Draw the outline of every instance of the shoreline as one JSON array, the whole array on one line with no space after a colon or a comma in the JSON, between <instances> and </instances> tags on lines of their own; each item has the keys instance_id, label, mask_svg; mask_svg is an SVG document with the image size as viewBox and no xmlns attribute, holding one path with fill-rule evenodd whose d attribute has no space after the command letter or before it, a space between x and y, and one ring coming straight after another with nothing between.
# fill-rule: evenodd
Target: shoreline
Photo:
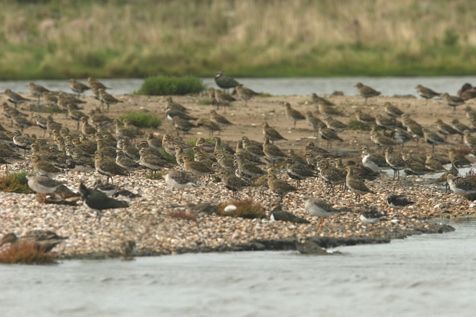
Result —
<instances>
[{"instance_id":1,"label":"shoreline","mask_svg":"<svg viewBox=\"0 0 476 317\"><path fill-rule=\"evenodd\" d=\"M442 234L455 231L455 228L450 225L442 223L432 223L427 231L411 230L397 234L382 238L342 238L320 237L310 238L300 243L298 239L262 240L257 240L244 244L231 246L225 245L214 248L207 248L209 247L190 249L179 249L169 253L165 252L146 250L134 254L134 257L143 257L170 256L184 254L213 253L240 252L244 252L251 251L255 252L266 251L299 251L304 254L329 255L335 253L324 253L313 251L306 253L299 250L297 244L311 243L325 251L330 248L335 248L343 246L348 246L382 244L389 244L394 240L405 239L414 235L427 234ZM122 255L118 252L110 253L99 253L81 254L65 256L60 256L58 260L102 260L122 258Z\"/></svg>"},{"instance_id":2,"label":"shoreline","mask_svg":"<svg viewBox=\"0 0 476 317\"><path fill-rule=\"evenodd\" d=\"M169 189L163 179L148 179L148 171L140 169L132 172L130 177L114 176L114 184L142 196L131 200L129 208L105 211L101 221L96 220L93 212L83 205L67 206L38 203L33 194L14 194L0 192L1 209L0 213L1 235L11 232L21 235L32 229L48 229L70 238L55 249L60 258L98 258L119 255L123 241L134 240L137 244L137 255L161 255L188 252L218 252L278 248L291 248L290 244L315 239L343 239L349 243L355 240L371 242L381 242L420 233L434 233L452 229L434 223L434 219L476 216L475 204L455 194L444 192L434 179L411 176L403 177L399 182L384 174L374 181L365 182L376 193L363 195L358 203L353 194L339 188L332 190L319 178L309 178L299 182L299 190L285 196L282 203L285 210L308 220L310 224L296 224L287 222L237 218L205 214L194 214L185 205L207 202L221 203L237 198L259 201L268 213L279 198L265 187L249 187L234 195L220 183L202 180L201 186L178 191ZM224 129L220 135L225 142L232 142L244 136L257 140L262 140L261 124L265 119L289 139L278 143L281 148L301 150L306 142L315 140L313 133L305 122L299 122L295 129L291 129L280 102L287 101L301 111L312 110L314 106L308 103L309 96L265 96L252 99L245 107L240 101L221 112L236 124ZM342 119L349 123L356 108L375 113L387 100L414 116L424 125L430 125L436 118L451 114L465 120L462 108L455 112L437 100L427 105L426 100L391 97L377 97L365 105L359 96L332 97L338 108L350 112ZM120 97L123 102L114 106L108 115L118 117L126 111L140 107L160 116L164 115L165 97L150 97L126 95ZM336 208L347 208L348 212L326 218L320 227L318 218L304 212L303 203L307 196L323 198ZM367 131L347 130L341 133L344 141L338 148L336 144L332 150L342 152L347 158L355 156L355 144L372 146ZM99 176L92 169L87 171L70 170L56 178L66 183L69 188L77 191L80 179L90 187ZM200 103L204 96L174 96L174 100L186 106L195 117L206 117L214 107ZM360 214L371 206L387 214L387 219L374 224L364 225L359 218ZM405 195L416 204L403 209L393 209L387 205L386 198L389 193ZM30 169L29 162L23 161L9 165L10 172ZM159 129L146 131L163 134L173 132L168 121L164 119ZM199 127L185 137L189 141L209 133ZM53 114L54 119L69 126L73 132L77 128L61 114ZM195 220L177 219L173 214L177 211L193 214ZM88 97L85 112L96 107L98 102ZM297 182L280 172L279 177L298 187ZM25 132L41 135L40 128L30 127ZM448 140L459 147L460 137L455 136ZM413 140L405 149L417 149ZM432 150L430 145L420 145L424 151ZM9 129L9 122L3 118L2 124ZM432 114L427 111L428 105L433 108ZM438 154L444 153L442 147L437 149ZM163 167L161 174L167 173L168 169Z\"/></svg>"}]
</instances>

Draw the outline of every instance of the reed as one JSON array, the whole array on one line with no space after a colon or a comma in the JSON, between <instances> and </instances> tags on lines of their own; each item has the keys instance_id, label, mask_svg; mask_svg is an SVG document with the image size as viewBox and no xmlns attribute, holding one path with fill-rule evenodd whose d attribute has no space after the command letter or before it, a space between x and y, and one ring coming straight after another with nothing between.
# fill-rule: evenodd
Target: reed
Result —
<instances>
[{"instance_id":1,"label":"reed","mask_svg":"<svg viewBox=\"0 0 476 317\"><path fill-rule=\"evenodd\" d=\"M250 76L416 75L473 74L476 70L476 31L472 26L476 2L469 0L448 1L438 0L403 0L399 1L369 0L356 1L352 0L241 1L221 0L199 1L157 1L149 0L127 1L116 0L104 1L68 1L67 5L61 0L39 1L16 1L0 0L0 37L2 44L0 75L3 79L36 78L103 77L145 77L159 74L209 76L221 69L231 75Z\"/></svg>"}]
</instances>

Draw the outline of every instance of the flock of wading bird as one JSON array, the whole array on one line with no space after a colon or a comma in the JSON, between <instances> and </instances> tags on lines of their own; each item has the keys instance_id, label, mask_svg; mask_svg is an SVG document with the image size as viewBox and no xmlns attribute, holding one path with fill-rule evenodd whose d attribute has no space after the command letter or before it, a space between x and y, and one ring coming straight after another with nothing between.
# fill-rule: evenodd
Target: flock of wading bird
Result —
<instances>
[{"instance_id":1,"label":"flock of wading bird","mask_svg":"<svg viewBox=\"0 0 476 317\"><path fill-rule=\"evenodd\" d=\"M383 177L382 169L394 170L394 180L399 182L401 170L407 175L423 175L428 173L443 172L442 178L451 191L472 200L476 194L476 179L473 175L458 176L458 168L471 165L471 155L476 147L476 138L470 134L476 127L476 112L467 105L464 109L469 126L455 119L448 123L440 119L425 128L409 114L388 102L378 106L376 113L364 112L358 104L352 115L331 101L338 91L326 99L313 93L308 103L315 107L315 111L302 112L283 102L286 115L295 127L297 122L306 120L316 137L328 143L326 149L310 141L301 149L284 150L277 144L287 139L276 129L264 121L262 128L263 138L261 142L244 137L234 142L226 142L217 137L207 140L199 136L193 146L183 138L190 130L200 127L207 129L212 135L233 124L219 109L230 107L248 107L247 102L259 94L220 72L215 75L215 83L220 89L208 89L207 94L216 109L210 110L209 117L196 118L189 109L167 97L164 115L176 131L171 133L140 129L126 120L115 119L108 114L109 107L122 101L107 92L108 87L94 78L89 78L86 84L73 80L68 83L73 93L50 90L33 82L28 85L30 95L26 97L9 89L4 90L5 101L2 106L5 125L10 124L10 130L0 125L0 160L8 174L8 165L16 160L26 160L31 168L28 178L28 185L42 202L76 204L79 199L99 215L101 210L130 207L128 201L119 199L118 194L132 199L137 195L113 184L113 176L129 176L132 171L143 169L150 170L151 176L159 172L171 188L183 190L189 186L199 186L211 181L219 181L229 190L237 192L249 186L264 186L279 197L279 202L270 217L275 220L308 222L279 207L283 198L287 193L299 190L301 180L308 178L321 178L328 186L328 190L349 190L360 201L360 195L375 194L365 183ZM348 126L337 118L350 117L371 129L362 133L368 134L375 147L357 143L353 156L331 149L331 143L344 141L339 134ZM466 83L455 96L437 92L421 85L416 86L417 94L428 100L439 98L452 108L451 113L471 99L476 97L476 88ZM54 176L77 167L93 170L107 178L105 183L99 180L89 189L81 180L77 192L72 190ZM318 218L333 215L339 211L321 197L312 197L305 200L304 209ZM355 87L366 105L372 97L381 96L379 91L358 82ZM404 207L414 203L404 196L387 193L387 203L393 208ZM377 222L386 216L375 208L368 208L359 218L365 223ZM87 102L83 95L89 89L97 101L87 100L95 105L86 113L84 106ZM44 116L34 110L41 106L61 113ZM23 131L33 125L44 131L42 135L27 134ZM409 150L405 150L404 143L416 142ZM444 147L448 155L441 155ZM68 127L67 121L76 121ZM431 148L421 143L431 144Z\"/></svg>"}]
</instances>

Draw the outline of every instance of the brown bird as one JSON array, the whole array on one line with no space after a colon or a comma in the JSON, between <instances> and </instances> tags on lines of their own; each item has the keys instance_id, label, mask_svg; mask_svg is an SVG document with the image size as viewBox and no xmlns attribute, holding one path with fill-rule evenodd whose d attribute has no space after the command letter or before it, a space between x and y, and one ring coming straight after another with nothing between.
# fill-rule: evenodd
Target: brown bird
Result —
<instances>
[{"instance_id":1,"label":"brown bird","mask_svg":"<svg viewBox=\"0 0 476 317\"><path fill-rule=\"evenodd\" d=\"M90 87L74 79L70 79L69 84L69 86L73 92L75 92L78 96L85 92L85 91L90 90Z\"/></svg>"},{"instance_id":2,"label":"brown bird","mask_svg":"<svg viewBox=\"0 0 476 317\"><path fill-rule=\"evenodd\" d=\"M419 85L416 86L416 89L418 93L422 98L427 99L431 99L435 97L440 96L441 94L436 92L429 88L419 84Z\"/></svg>"},{"instance_id":3,"label":"brown bird","mask_svg":"<svg viewBox=\"0 0 476 317\"><path fill-rule=\"evenodd\" d=\"M334 106L336 105L327 99L322 97L321 97L314 93L313 92L311 96L312 100L311 99L312 103L314 103L318 105L321 104L328 106Z\"/></svg>"},{"instance_id":4,"label":"brown bird","mask_svg":"<svg viewBox=\"0 0 476 317\"><path fill-rule=\"evenodd\" d=\"M211 110L210 113L210 119L214 122L218 124L227 125L232 125L234 124L227 119L227 118L222 115L218 114L215 110Z\"/></svg>"},{"instance_id":5,"label":"brown bird","mask_svg":"<svg viewBox=\"0 0 476 317\"><path fill-rule=\"evenodd\" d=\"M374 89L359 82L354 86L358 89L360 95L365 99L365 103L367 103L367 99L373 97L375 97L381 95L381 92L378 91Z\"/></svg>"},{"instance_id":6,"label":"brown bird","mask_svg":"<svg viewBox=\"0 0 476 317\"><path fill-rule=\"evenodd\" d=\"M392 148L388 147L385 151L385 159L388 165L392 168L394 172L393 178L394 180L397 176L398 181L400 177L400 173L399 171L405 168L406 164L400 154L393 151Z\"/></svg>"},{"instance_id":7,"label":"brown bird","mask_svg":"<svg viewBox=\"0 0 476 317\"><path fill-rule=\"evenodd\" d=\"M359 201L360 201L360 196L369 193L371 193L376 194L366 186L363 180L358 177L354 175L354 168L351 166L347 166L346 169L347 173L346 178L346 185L349 190L353 192L357 196Z\"/></svg>"},{"instance_id":8,"label":"brown bird","mask_svg":"<svg viewBox=\"0 0 476 317\"><path fill-rule=\"evenodd\" d=\"M245 102L245 106L247 104L248 100L258 95L258 93L248 88L243 86L242 84L238 84L235 88L237 94L239 98Z\"/></svg>"},{"instance_id":9,"label":"brown bird","mask_svg":"<svg viewBox=\"0 0 476 317\"><path fill-rule=\"evenodd\" d=\"M362 112L361 110L357 110L355 113L355 116L357 120L358 121L365 124L371 124L375 123L375 117L367 113Z\"/></svg>"},{"instance_id":10,"label":"brown bird","mask_svg":"<svg viewBox=\"0 0 476 317\"><path fill-rule=\"evenodd\" d=\"M449 106L453 108L453 111L455 111L456 107L459 106L463 105L465 103L464 99L461 98L457 96L452 96L447 93L444 93L442 96L446 101L448 105Z\"/></svg>"},{"instance_id":11,"label":"brown bird","mask_svg":"<svg viewBox=\"0 0 476 317\"><path fill-rule=\"evenodd\" d=\"M331 141L337 140L335 141L343 142L343 139L338 136L336 131L333 130L326 127L320 126L318 132L320 138L327 141L327 146L329 149L331 145Z\"/></svg>"},{"instance_id":12,"label":"brown bird","mask_svg":"<svg viewBox=\"0 0 476 317\"><path fill-rule=\"evenodd\" d=\"M15 105L15 107L19 104L21 104L30 101L30 99L24 97L15 92L10 89L5 89L4 94L7 96L8 100L9 101Z\"/></svg>"},{"instance_id":13,"label":"brown bird","mask_svg":"<svg viewBox=\"0 0 476 317\"><path fill-rule=\"evenodd\" d=\"M300 112L296 110L291 107L290 103L286 102L284 104L286 108L286 114L289 119L293 121L293 125L295 129L297 121L301 121L305 119L305 116Z\"/></svg>"},{"instance_id":14,"label":"brown bird","mask_svg":"<svg viewBox=\"0 0 476 317\"><path fill-rule=\"evenodd\" d=\"M476 98L476 87L474 87L470 84L469 83L465 83L458 92L457 94L458 96L459 97L466 101L471 99Z\"/></svg>"},{"instance_id":15,"label":"brown bird","mask_svg":"<svg viewBox=\"0 0 476 317\"><path fill-rule=\"evenodd\" d=\"M263 127L263 135L268 138L271 142L282 140L288 140L282 136L277 130L270 126L269 125L267 122L264 122Z\"/></svg>"},{"instance_id":16,"label":"brown bird","mask_svg":"<svg viewBox=\"0 0 476 317\"><path fill-rule=\"evenodd\" d=\"M305 114L307 120L309 124L312 128L314 132L314 133L318 133L319 125L325 125L321 120L313 115L311 111L307 111Z\"/></svg>"},{"instance_id":17,"label":"brown bird","mask_svg":"<svg viewBox=\"0 0 476 317\"><path fill-rule=\"evenodd\" d=\"M275 193L279 196L281 202L284 197L287 193L296 191L298 189L284 181L277 178L273 169L269 168L267 178L268 182L268 186L271 191Z\"/></svg>"}]
</instances>

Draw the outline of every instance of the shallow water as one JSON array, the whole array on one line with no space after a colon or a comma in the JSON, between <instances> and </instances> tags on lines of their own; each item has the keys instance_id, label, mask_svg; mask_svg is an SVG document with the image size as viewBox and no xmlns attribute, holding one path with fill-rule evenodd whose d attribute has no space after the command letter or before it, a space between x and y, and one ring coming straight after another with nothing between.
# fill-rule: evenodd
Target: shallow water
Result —
<instances>
[{"instance_id":1,"label":"shallow water","mask_svg":"<svg viewBox=\"0 0 476 317\"><path fill-rule=\"evenodd\" d=\"M476 77L473 76L469 77L349 77L327 78L241 78L238 80L245 85L257 91L277 95L309 95L314 92L318 94L330 94L337 90L343 91L347 95L356 95L355 83L362 82L371 86L382 92L385 95L390 96L395 95L416 94L415 87L418 83L430 87L437 91L448 92L455 95L457 91L465 82L476 84ZM106 79L102 81L111 88L109 91L114 94L122 94L131 93L137 90L142 84L142 79ZM60 90L69 91L67 80L37 80L33 82L43 85L52 90ZM19 92L28 92L27 85L29 81L2 81L0 84L0 91L9 88ZM216 87L212 78L205 78L204 83L210 87Z\"/></svg>"},{"instance_id":2,"label":"shallow water","mask_svg":"<svg viewBox=\"0 0 476 317\"><path fill-rule=\"evenodd\" d=\"M383 245L368 245L338 248L344 255L326 256L302 256L295 252L259 252L192 254L159 257L139 258L131 262L116 260L94 261L67 261L55 266L0 266L0 282L3 287L0 293L0 316L116 316L315 316L473 316L476 308L476 220L454 224L457 231L441 235L421 235Z\"/></svg>"}]
</instances>

